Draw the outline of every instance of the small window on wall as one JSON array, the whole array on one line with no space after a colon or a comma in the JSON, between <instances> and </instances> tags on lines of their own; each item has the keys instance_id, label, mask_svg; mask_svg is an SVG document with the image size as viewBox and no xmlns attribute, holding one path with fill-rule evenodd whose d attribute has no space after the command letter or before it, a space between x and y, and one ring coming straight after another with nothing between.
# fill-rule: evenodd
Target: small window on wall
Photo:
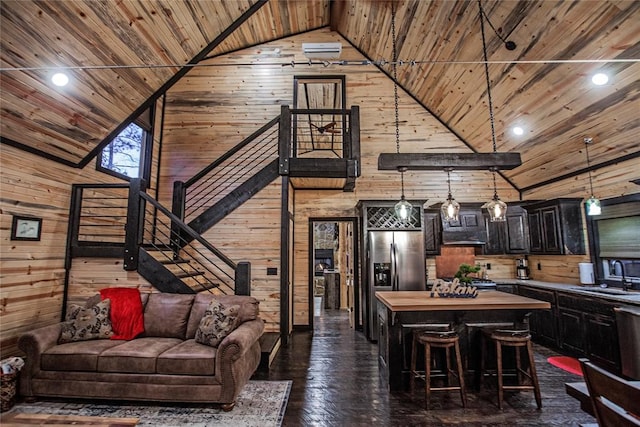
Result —
<instances>
[{"instance_id":1,"label":"small window on wall","mask_svg":"<svg viewBox=\"0 0 640 427\"><path fill-rule=\"evenodd\" d=\"M152 133L154 116L152 107L145 110L106 145L98 155L96 169L109 174L128 180L132 178L149 178L151 167L151 154L153 137Z\"/></svg>"},{"instance_id":2,"label":"small window on wall","mask_svg":"<svg viewBox=\"0 0 640 427\"><path fill-rule=\"evenodd\" d=\"M108 145L104 147L98 157L97 169L124 178L135 178L144 177L144 169L145 153L147 134L146 130L134 122L132 122L114 138Z\"/></svg>"}]
</instances>

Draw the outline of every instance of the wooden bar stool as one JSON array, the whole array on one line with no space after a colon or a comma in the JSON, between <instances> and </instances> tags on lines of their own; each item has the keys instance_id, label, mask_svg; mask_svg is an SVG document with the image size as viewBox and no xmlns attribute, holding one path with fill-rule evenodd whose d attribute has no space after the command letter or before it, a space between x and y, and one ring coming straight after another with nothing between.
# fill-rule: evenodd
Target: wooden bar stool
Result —
<instances>
[{"instance_id":1,"label":"wooden bar stool","mask_svg":"<svg viewBox=\"0 0 640 427\"><path fill-rule=\"evenodd\" d=\"M410 391L413 396L415 388L415 381L417 377L425 380L425 403L426 409L429 409L429 404L432 391L450 391L459 390L462 402L462 406L466 408L466 391L460 351L459 342L459 337L455 331L434 331L414 330L413 334L411 364ZM432 348L437 348L444 349L446 364L444 373L447 379L446 385L439 387L431 387L432 371L432 363L436 363L432 358ZM418 345L424 346L425 354L424 360L425 366L424 377L420 372L416 370L417 360L417 349ZM455 357L456 370L452 369L451 364L452 355ZM452 377L457 378L458 386L452 386L451 384ZM454 348L454 355L451 354L451 348Z\"/></svg>"},{"instance_id":2,"label":"wooden bar stool","mask_svg":"<svg viewBox=\"0 0 640 427\"><path fill-rule=\"evenodd\" d=\"M498 408L503 409L503 399L505 390L533 390L538 409L542 408L540 389L536 371L533 350L531 342L531 336L528 330L483 329L483 341L481 351L481 362L480 366L481 370L480 380L481 384L485 372L486 354L486 349L487 341L492 341L495 345L496 357L496 372L498 387ZM503 357L503 347L509 347L514 348L515 354L517 385L504 385ZM521 353L526 348L526 356L528 357L527 370L522 368ZM524 377L529 379L529 384L524 384Z\"/></svg>"}]
</instances>

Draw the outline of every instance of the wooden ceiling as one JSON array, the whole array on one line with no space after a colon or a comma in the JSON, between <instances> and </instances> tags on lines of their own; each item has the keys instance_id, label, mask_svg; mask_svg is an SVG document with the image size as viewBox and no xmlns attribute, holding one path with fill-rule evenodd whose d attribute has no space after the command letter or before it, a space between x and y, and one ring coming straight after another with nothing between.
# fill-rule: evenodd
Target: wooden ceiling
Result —
<instances>
[{"instance_id":1,"label":"wooden ceiling","mask_svg":"<svg viewBox=\"0 0 640 427\"><path fill-rule=\"evenodd\" d=\"M323 27L329 26L375 63L384 58L388 64L376 65L390 76L392 1L375 0L225 0L134 0L120 1L64 0L55 1L3 0L0 4L1 21L0 130L2 141L74 166L84 166L94 155L98 146L151 97L162 91L198 60ZM523 166L502 173L520 190L531 188L554 178L585 171L584 138L591 137L595 142L588 148L593 166L639 157L640 114L640 2L633 0L608 1L510 0L482 0L485 12L495 30L485 24L498 151L521 152ZM398 59L404 62L397 67L398 83L476 152L491 152L492 143L482 49L478 2L445 0L395 0ZM48 81L56 67L67 67L74 84L56 89ZM589 78L598 71L609 73L609 84L595 87ZM515 50L508 50L496 33L516 44ZM521 137L509 131L516 124L525 130Z\"/></svg>"}]
</instances>

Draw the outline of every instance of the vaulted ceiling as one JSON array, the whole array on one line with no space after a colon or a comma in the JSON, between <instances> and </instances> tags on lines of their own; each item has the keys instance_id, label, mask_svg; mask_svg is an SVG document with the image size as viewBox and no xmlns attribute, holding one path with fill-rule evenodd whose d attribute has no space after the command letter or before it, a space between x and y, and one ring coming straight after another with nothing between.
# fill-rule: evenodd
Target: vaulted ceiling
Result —
<instances>
[{"instance_id":1,"label":"vaulted ceiling","mask_svg":"<svg viewBox=\"0 0 640 427\"><path fill-rule=\"evenodd\" d=\"M399 0L394 2L378 0L190 0L138 0L116 1L76 0L2 0L1 7L0 133L2 141L73 166L83 166L93 157L100 143L143 106L146 100L164 90L201 59L328 26L391 77L392 41L392 10L396 10L397 58L403 62L397 68L397 83L477 153L492 151L478 2L474 0ZM498 151L521 152L523 166L502 173L520 190L534 187L552 179L584 170L584 137L594 138L589 152L593 165L606 165L640 156L640 2L633 0L591 1L529 0L481 0L487 19L485 25ZM56 67L65 67L75 84L58 89L48 82ZM592 85L591 76L597 72L609 74L609 82L602 86ZM525 133L518 137L509 130L517 124ZM516 48L506 49L505 40L514 41Z\"/></svg>"}]
</instances>

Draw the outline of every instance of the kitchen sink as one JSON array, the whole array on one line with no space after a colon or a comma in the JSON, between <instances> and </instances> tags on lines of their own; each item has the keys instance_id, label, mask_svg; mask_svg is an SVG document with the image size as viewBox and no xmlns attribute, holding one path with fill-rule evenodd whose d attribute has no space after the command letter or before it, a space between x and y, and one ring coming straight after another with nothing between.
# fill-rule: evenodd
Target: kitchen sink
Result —
<instances>
[{"instance_id":1,"label":"kitchen sink","mask_svg":"<svg viewBox=\"0 0 640 427\"><path fill-rule=\"evenodd\" d=\"M605 288L594 286L582 286L580 287L574 287L571 289L577 290L604 294L613 295L640 295L636 290L636 292L632 291L626 291L621 289L611 288Z\"/></svg>"}]
</instances>

